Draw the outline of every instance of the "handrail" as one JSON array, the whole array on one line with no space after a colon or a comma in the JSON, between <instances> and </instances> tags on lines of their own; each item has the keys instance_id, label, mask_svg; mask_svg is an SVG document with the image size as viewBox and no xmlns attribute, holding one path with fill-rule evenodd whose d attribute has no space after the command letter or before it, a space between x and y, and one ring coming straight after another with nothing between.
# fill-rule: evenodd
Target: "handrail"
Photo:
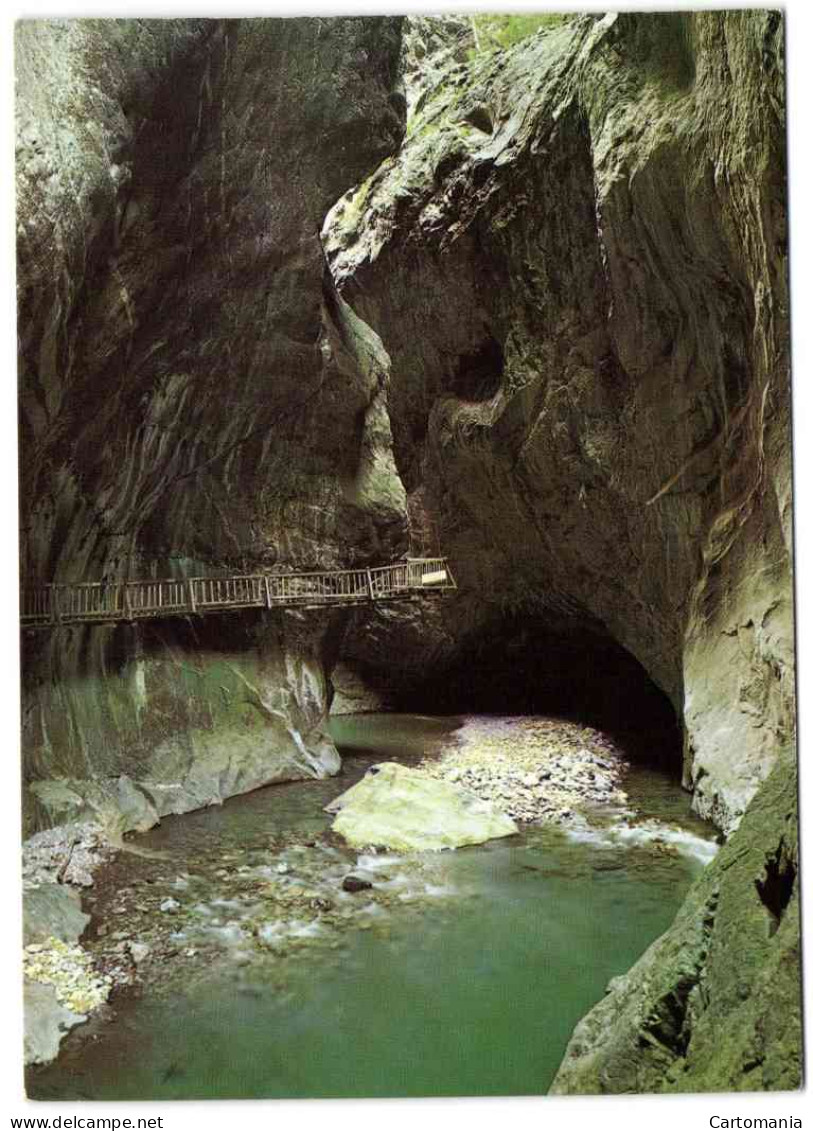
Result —
<instances>
[{"instance_id":1,"label":"handrail","mask_svg":"<svg viewBox=\"0 0 813 1131\"><path fill-rule=\"evenodd\" d=\"M342 606L387 599L401 599L455 590L457 586L446 558L411 558L385 566L283 573L264 573L223 577L199 577L65 583L24 587L21 593L21 626L28 628L43 628L80 623L104 623L174 616L184 616L256 607L273 608Z\"/></svg>"}]
</instances>

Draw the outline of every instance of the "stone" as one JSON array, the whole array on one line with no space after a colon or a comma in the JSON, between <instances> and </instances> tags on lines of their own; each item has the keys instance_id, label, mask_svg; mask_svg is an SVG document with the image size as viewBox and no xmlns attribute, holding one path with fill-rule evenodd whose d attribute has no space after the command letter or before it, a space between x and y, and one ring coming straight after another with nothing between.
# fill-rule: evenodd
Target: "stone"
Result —
<instances>
[{"instance_id":1,"label":"stone","mask_svg":"<svg viewBox=\"0 0 813 1131\"><path fill-rule=\"evenodd\" d=\"M575 17L502 53L500 68L474 65L458 84L438 83L416 109L399 155L331 212L325 228L329 262L341 295L380 337L391 358L389 401L394 440L412 505L448 552L472 601L457 601L438 633L410 651L408 635L360 633L351 641L355 662L375 659L386 672L417 670L431 649L459 655L462 669L490 620L513 645L532 617L537 635L582 640L598 655L602 623L665 693L685 725L683 776L698 812L731 831L777 758L779 736L792 733L794 705L790 509L787 247L774 233L786 230L783 27L780 13L619 14ZM723 418L741 412L743 444L721 427L707 430L704 406L716 401L735 357L741 380ZM493 134L460 127L481 106L514 106L517 89L532 89L526 108L499 121ZM737 278L750 298L732 306L718 286L719 277ZM508 627L487 595L522 611ZM543 181L529 172L543 147L547 158ZM640 96L652 73L660 75L651 103ZM725 485L735 479L742 504L727 501ZM743 192L718 192L734 178ZM500 282L484 291L484 276Z\"/></svg>"},{"instance_id":2,"label":"stone","mask_svg":"<svg viewBox=\"0 0 813 1131\"><path fill-rule=\"evenodd\" d=\"M54 986L26 979L24 987L24 1060L26 1065L47 1064L57 1056L61 1040L73 1028L87 1019L86 1015L72 1012L58 1001Z\"/></svg>"},{"instance_id":3,"label":"stone","mask_svg":"<svg viewBox=\"0 0 813 1131\"><path fill-rule=\"evenodd\" d=\"M181 905L178 901L170 897L162 902L159 908L161 912L173 914L177 912L180 909Z\"/></svg>"},{"instance_id":4,"label":"stone","mask_svg":"<svg viewBox=\"0 0 813 1131\"><path fill-rule=\"evenodd\" d=\"M436 851L513 835L518 831L516 824L506 815L457 784L431 778L419 771L394 763L383 763L371 768L362 780L326 807L326 811L338 813L331 827L357 849L373 845L397 851Z\"/></svg>"},{"instance_id":5,"label":"stone","mask_svg":"<svg viewBox=\"0 0 813 1131\"><path fill-rule=\"evenodd\" d=\"M25 645L23 733L26 829L99 814L120 839L129 823L213 804L267 782L334 774L339 756L325 729L334 658L393 687L468 654L491 622L513 645L523 630L622 644L670 699L683 727L683 779L697 812L714 820L745 853L718 871L720 924L711 958L703 953L709 930L688 920L717 915L711 890L691 897L686 914L579 1036L559 1083L615 1091L687 1085L790 1087L798 1076L798 926L792 901L775 924L755 885L768 883L758 843L788 869L787 801L771 774L791 780L794 690L783 18L780 12L695 11L578 16L493 58L467 59L466 23L411 22L401 68L401 21L21 21L17 29L20 409L27 456L21 467L22 572L32 579L125 577L134 560L149 574L368 561L406 549L408 529L442 544L459 574L459 598L447 609L380 609L339 617L301 612L60 633ZM714 987L711 1005L682 993L698 967ZM406 74L411 126L405 144L400 71ZM226 413L220 410L223 375L238 373ZM221 176L222 137L230 137L228 185ZM329 273L316 234L334 201L325 230ZM741 927L749 943L746 964L735 951ZM289 145L267 145L282 122Z\"/></svg>"},{"instance_id":6,"label":"stone","mask_svg":"<svg viewBox=\"0 0 813 1131\"><path fill-rule=\"evenodd\" d=\"M373 886L372 882L360 876L349 874L342 879L342 890L353 893L365 890L371 889Z\"/></svg>"},{"instance_id":7,"label":"stone","mask_svg":"<svg viewBox=\"0 0 813 1131\"><path fill-rule=\"evenodd\" d=\"M75 942L80 938L91 917L81 910L81 898L75 890L65 885L50 883L23 892L23 919L24 945L44 942L51 937L67 942Z\"/></svg>"}]
</instances>

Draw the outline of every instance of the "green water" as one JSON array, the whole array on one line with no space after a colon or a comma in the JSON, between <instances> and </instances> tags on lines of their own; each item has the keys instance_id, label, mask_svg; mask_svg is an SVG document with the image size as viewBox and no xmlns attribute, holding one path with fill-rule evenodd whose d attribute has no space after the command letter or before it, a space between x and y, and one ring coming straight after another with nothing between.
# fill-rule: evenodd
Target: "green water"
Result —
<instances>
[{"instance_id":1,"label":"green water","mask_svg":"<svg viewBox=\"0 0 813 1131\"><path fill-rule=\"evenodd\" d=\"M28 1094L43 1099L137 1099L540 1094L548 1089L574 1024L602 996L609 978L626 970L672 918L709 847L710 831L689 815L687 797L658 774L634 771L625 787L640 815L658 820L657 835L640 838L624 824L589 830L579 838L555 829L529 828L517 837L435 856L418 901L413 873L400 903L366 930L349 928L339 946L299 950L293 957L236 961L230 948L186 985L119 1004L115 1023L75 1030L56 1063L29 1075ZM211 810L168 820L139 842L171 853L176 867L243 847L249 860L259 832L283 831L294 839L323 835L330 821L320 808L349 785L348 776L335 781L270 787ZM450 725L417 717L370 716L337 722L336 738L345 751L352 780L374 759L420 752L444 740ZM386 875L398 877L398 858L386 858ZM327 847L325 861L335 860L336 849Z\"/></svg>"}]
</instances>

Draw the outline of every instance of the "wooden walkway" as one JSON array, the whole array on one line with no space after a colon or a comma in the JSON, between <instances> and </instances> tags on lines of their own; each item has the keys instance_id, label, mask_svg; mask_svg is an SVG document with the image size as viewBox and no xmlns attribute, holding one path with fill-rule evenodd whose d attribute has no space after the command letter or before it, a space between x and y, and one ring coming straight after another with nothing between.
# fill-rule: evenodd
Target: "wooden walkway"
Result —
<instances>
[{"instance_id":1,"label":"wooden walkway","mask_svg":"<svg viewBox=\"0 0 813 1131\"><path fill-rule=\"evenodd\" d=\"M44 628L81 623L99 623L206 614L248 608L316 608L353 605L392 599L406 599L451 591L457 588L446 558L411 559L381 567L317 572L271 573L216 578L198 577L181 579L53 584L22 589L21 598L21 625L26 628Z\"/></svg>"}]
</instances>

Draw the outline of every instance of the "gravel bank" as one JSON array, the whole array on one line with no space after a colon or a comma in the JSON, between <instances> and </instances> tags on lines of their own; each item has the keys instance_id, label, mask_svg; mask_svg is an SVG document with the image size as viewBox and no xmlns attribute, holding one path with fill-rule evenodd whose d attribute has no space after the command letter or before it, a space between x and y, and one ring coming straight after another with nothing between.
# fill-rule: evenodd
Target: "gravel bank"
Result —
<instances>
[{"instance_id":1,"label":"gravel bank","mask_svg":"<svg viewBox=\"0 0 813 1131\"><path fill-rule=\"evenodd\" d=\"M462 785L478 796L493 803L515 820L523 822L543 821L563 825L576 823L585 807L596 805L624 805L628 799L620 784L629 765L607 734L593 728L560 719L537 717L506 717L468 716L454 736L455 743L436 757L424 759L420 768L429 775Z\"/></svg>"}]
</instances>

